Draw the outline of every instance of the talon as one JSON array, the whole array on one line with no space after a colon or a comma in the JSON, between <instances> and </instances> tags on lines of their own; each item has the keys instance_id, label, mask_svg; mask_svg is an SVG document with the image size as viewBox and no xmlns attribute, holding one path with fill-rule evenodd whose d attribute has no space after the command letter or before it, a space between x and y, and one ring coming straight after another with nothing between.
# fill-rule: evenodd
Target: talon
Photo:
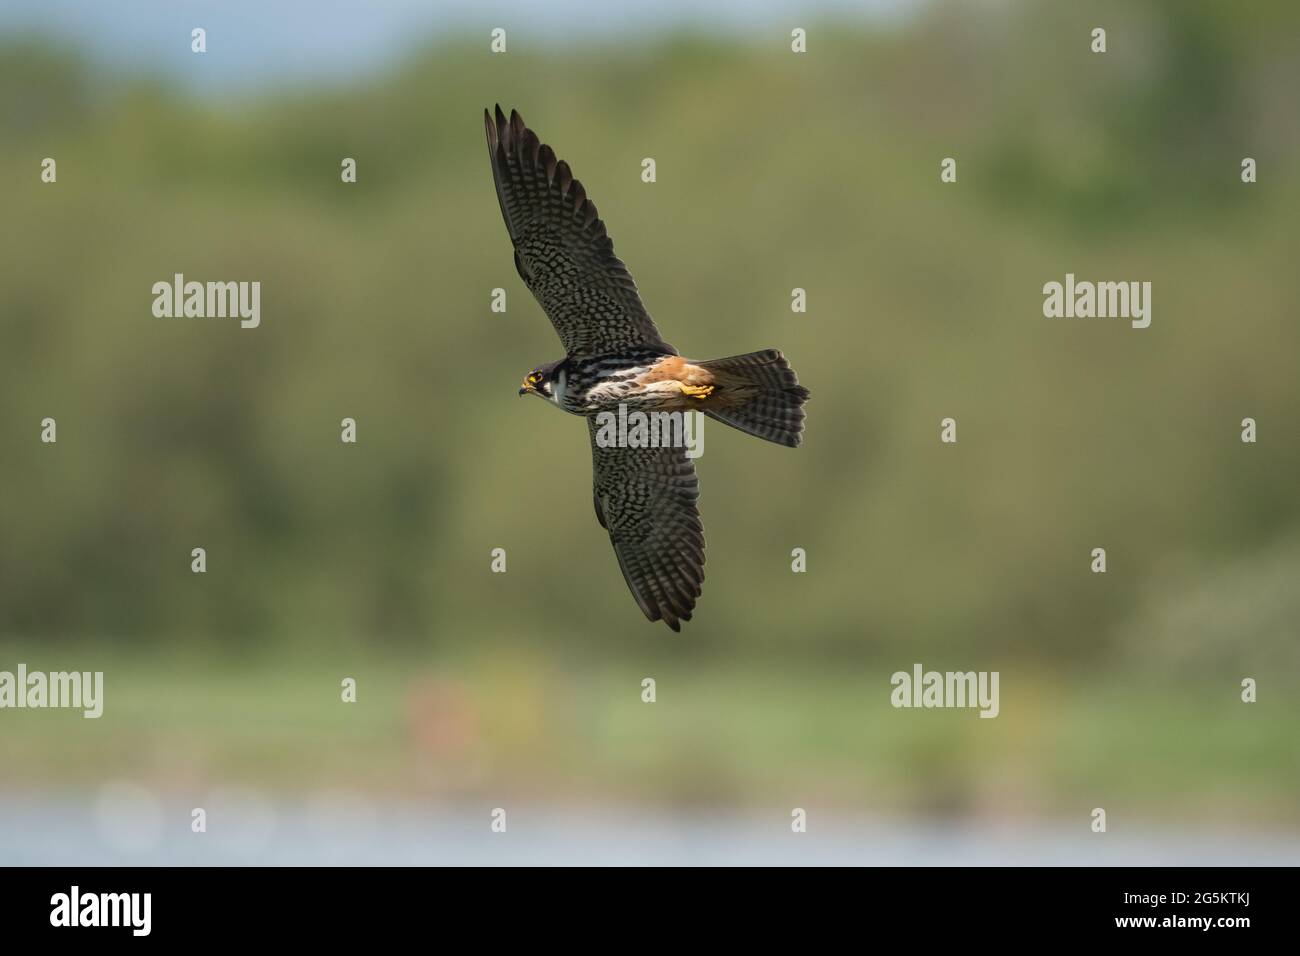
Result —
<instances>
[{"instance_id":1,"label":"talon","mask_svg":"<svg viewBox=\"0 0 1300 956\"><path fill-rule=\"evenodd\" d=\"M701 400L708 397L712 392L715 386L711 385L694 386L683 384L680 389L684 395Z\"/></svg>"}]
</instances>

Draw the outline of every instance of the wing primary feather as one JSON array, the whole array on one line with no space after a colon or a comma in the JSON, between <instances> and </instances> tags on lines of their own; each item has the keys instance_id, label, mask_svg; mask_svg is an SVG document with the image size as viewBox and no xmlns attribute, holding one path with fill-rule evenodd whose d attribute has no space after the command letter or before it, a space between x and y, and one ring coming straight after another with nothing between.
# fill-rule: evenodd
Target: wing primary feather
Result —
<instances>
[{"instance_id":1,"label":"wing primary feather","mask_svg":"<svg viewBox=\"0 0 1300 956\"><path fill-rule=\"evenodd\" d=\"M527 126L515 108L507 115L499 103L484 115L486 139L499 206L514 249L517 271L545 311L569 355L603 355L640 347L675 355L675 350L662 337L645 307L625 263L615 255L612 239L585 187L567 164Z\"/></svg>"}]
</instances>

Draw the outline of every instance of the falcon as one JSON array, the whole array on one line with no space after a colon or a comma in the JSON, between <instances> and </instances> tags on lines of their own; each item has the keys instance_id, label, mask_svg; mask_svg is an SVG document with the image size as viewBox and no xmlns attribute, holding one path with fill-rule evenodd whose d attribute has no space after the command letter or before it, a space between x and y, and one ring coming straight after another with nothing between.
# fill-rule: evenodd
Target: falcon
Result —
<instances>
[{"instance_id":1,"label":"falcon","mask_svg":"<svg viewBox=\"0 0 1300 956\"><path fill-rule=\"evenodd\" d=\"M685 358L663 339L582 184L512 109L508 119L497 105L494 115L484 110L487 144L497 197L513 248L516 270L555 327L565 351L564 358L534 368L524 379L518 394L538 396L565 411L587 418L593 461L593 495L596 518L609 535L622 575L644 616L679 631L682 621L689 621L702 589L705 541L698 508L698 480L684 446L636 447L598 440L597 416L629 409L648 413L697 411L751 435L791 448L801 444L808 394L780 351L772 349L705 361Z\"/></svg>"}]
</instances>

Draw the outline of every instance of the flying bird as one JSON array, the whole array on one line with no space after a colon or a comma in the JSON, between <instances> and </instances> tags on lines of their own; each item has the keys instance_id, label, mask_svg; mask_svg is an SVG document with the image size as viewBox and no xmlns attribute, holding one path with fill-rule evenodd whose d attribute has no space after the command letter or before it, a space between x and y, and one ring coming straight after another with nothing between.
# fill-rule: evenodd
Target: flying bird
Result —
<instances>
[{"instance_id":1,"label":"flying bird","mask_svg":"<svg viewBox=\"0 0 1300 956\"><path fill-rule=\"evenodd\" d=\"M508 120L498 104L494 116L484 110L487 143L497 196L514 252L515 268L551 321L565 349L565 358L533 368L518 393L538 396L571 413L587 418L593 458L593 497L597 521L608 531L622 574L640 609L651 622L661 620L676 632L691 616L702 587L705 543L698 507L698 480L685 447L631 447L598 440L597 415L620 409L659 412L697 411L754 436L793 448L801 443L808 394L780 351L771 349L703 362L685 358L663 339L582 184L512 109Z\"/></svg>"}]
</instances>

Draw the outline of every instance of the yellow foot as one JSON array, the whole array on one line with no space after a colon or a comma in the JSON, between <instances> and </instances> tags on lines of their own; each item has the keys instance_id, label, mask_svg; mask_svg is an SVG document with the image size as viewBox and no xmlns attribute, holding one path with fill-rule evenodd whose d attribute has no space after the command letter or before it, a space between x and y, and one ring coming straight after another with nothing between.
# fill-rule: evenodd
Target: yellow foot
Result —
<instances>
[{"instance_id":1,"label":"yellow foot","mask_svg":"<svg viewBox=\"0 0 1300 956\"><path fill-rule=\"evenodd\" d=\"M701 400L708 397L714 389L713 385L694 386L682 384L681 391L685 396Z\"/></svg>"}]
</instances>

